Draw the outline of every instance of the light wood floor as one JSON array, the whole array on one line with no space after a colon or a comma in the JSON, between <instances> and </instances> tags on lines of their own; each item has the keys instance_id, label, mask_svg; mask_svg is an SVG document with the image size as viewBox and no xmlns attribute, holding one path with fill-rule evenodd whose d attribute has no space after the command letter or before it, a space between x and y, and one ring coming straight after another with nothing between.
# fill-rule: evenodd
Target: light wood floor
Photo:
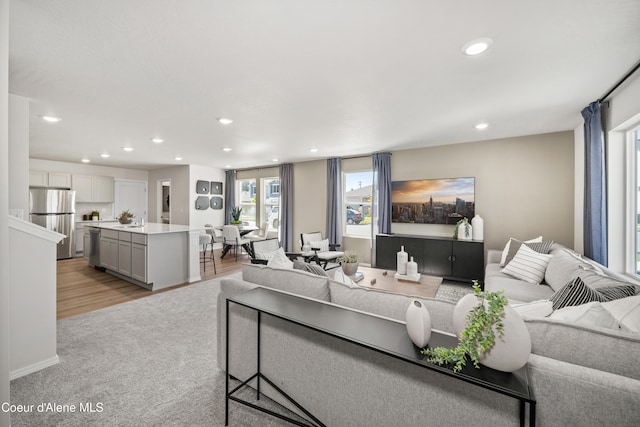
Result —
<instances>
[{"instance_id":1,"label":"light wood floor","mask_svg":"<svg viewBox=\"0 0 640 427\"><path fill-rule=\"evenodd\" d=\"M57 261L57 318L61 319L88 312L182 287L191 285L193 283L187 283L156 291L150 291L106 273L90 268L82 257ZM215 275L211 260L207 258L206 272L201 262L201 275L203 281L231 274L241 270L241 265L249 261L248 255L239 253L237 263L231 253L220 261L221 250L215 250L217 273Z\"/></svg>"}]
</instances>

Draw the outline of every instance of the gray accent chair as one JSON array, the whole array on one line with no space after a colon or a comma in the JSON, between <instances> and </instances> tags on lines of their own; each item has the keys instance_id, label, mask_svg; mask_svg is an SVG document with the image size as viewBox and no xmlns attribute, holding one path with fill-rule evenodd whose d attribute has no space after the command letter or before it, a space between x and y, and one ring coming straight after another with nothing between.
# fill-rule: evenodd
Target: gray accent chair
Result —
<instances>
[{"instance_id":1,"label":"gray accent chair","mask_svg":"<svg viewBox=\"0 0 640 427\"><path fill-rule=\"evenodd\" d=\"M337 259L345 253L341 251L336 251L336 248L340 247L340 244L333 243L329 243L328 250L315 246L315 242L320 242L324 240L321 232L312 232L310 233L301 233L301 246L304 247L308 244L313 254L313 256L307 258L314 261L318 264L322 266L322 268L326 270L332 268L338 267Z\"/></svg>"}]
</instances>

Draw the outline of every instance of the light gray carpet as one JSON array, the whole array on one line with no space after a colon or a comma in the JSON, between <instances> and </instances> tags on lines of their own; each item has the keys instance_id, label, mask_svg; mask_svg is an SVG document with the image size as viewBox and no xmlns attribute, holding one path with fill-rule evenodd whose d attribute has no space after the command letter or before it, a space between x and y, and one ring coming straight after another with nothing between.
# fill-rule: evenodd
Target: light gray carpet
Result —
<instances>
[{"instance_id":1,"label":"light gray carpet","mask_svg":"<svg viewBox=\"0 0 640 427\"><path fill-rule=\"evenodd\" d=\"M224 426L224 400L225 376L216 364L216 309L220 278L58 321L58 346L59 364L11 382L11 404L34 405L34 411L29 413L14 413L11 419L13 427L30 426ZM277 426L289 424L231 401L230 426ZM472 291L469 285L442 284L437 297L453 299ZM75 412L37 412L39 403L53 403L61 405L75 405ZM272 409L291 415L287 410L265 398L260 401ZM80 412L80 404L91 404L95 410L103 409L95 413Z\"/></svg>"},{"instance_id":2,"label":"light gray carpet","mask_svg":"<svg viewBox=\"0 0 640 427\"><path fill-rule=\"evenodd\" d=\"M15 380L11 382L11 404L36 405L33 413L14 413L11 418L12 426L220 426L224 425L224 401L225 377L216 364L216 305L220 279L216 279L58 321L58 352L61 362L57 365ZM283 422L232 402L230 426L281 426ZM64 405L76 405L76 413L37 412L38 403L54 403ZM103 412L80 413L79 406L91 402L95 408L102 404ZM275 409L281 408L267 399L260 400Z\"/></svg>"}]
</instances>

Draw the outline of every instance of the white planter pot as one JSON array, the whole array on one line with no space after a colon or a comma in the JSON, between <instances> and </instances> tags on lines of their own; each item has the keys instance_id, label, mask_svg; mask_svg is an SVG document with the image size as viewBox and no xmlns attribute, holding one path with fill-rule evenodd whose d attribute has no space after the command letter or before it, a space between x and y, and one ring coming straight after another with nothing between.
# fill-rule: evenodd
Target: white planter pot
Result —
<instances>
[{"instance_id":1,"label":"white planter pot","mask_svg":"<svg viewBox=\"0 0 640 427\"><path fill-rule=\"evenodd\" d=\"M406 325L408 334L413 343L418 347L423 348L426 346L430 339L431 335L431 319L429 313L424 305L420 301L413 299L406 312Z\"/></svg>"},{"instance_id":2,"label":"white planter pot","mask_svg":"<svg viewBox=\"0 0 640 427\"><path fill-rule=\"evenodd\" d=\"M355 263L342 263L341 266L344 274L348 276L352 276L355 275L358 269L358 264L357 262Z\"/></svg>"},{"instance_id":3,"label":"white planter pot","mask_svg":"<svg viewBox=\"0 0 640 427\"><path fill-rule=\"evenodd\" d=\"M529 333L524 322L518 313L510 306L510 305L506 305L503 320L503 333L502 337L496 336L496 340L493 347L488 351L479 357L480 363L490 368L505 372L513 372L524 366L527 362L531 352L531 341ZM466 317L470 310L479 303L479 299L473 294L469 294L462 298L455 307L453 315L453 325L454 331L458 337L466 327L467 323Z\"/></svg>"}]
</instances>

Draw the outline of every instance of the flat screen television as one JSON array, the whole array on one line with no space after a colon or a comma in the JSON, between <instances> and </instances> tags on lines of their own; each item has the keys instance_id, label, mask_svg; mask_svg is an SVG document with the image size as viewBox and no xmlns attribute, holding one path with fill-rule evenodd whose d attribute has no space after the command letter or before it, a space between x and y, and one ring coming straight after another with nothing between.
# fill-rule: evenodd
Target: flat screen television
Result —
<instances>
[{"instance_id":1,"label":"flat screen television","mask_svg":"<svg viewBox=\"0 0 640 427\"><path fill-rule=\"evenodd\" d=\"M475 214L475 177L469 177L456 178L429 179L402 181L392 181L392 223L439 224L455 224L464 217L471 219Z\"/></svg>"}]
</instances>

